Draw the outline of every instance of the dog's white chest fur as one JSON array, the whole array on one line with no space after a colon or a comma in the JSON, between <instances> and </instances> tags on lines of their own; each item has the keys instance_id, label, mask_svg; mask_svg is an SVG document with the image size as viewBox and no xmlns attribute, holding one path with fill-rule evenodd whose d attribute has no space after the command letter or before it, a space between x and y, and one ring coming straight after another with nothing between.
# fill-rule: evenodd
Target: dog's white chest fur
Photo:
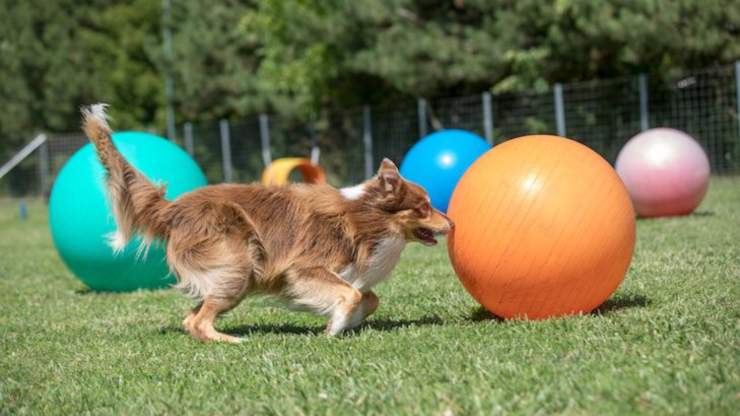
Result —
<instances>
[{"instance_id":1,"label":"dog's white chest fur","mask_svg":"<svg viewBox=\"0 0 740 416\"><path fill-rule=\"evenodd\" d=\"M378 243L369 259L367 270L361 274L357 273L353 265L347 266L340 274L342 278L348 282L354 287L362 292L367 292L376 284L388 277L396 265L400 258L401 253L405 247L406 241L402 238L386 238Z\"/></svg>"}]
</instances>

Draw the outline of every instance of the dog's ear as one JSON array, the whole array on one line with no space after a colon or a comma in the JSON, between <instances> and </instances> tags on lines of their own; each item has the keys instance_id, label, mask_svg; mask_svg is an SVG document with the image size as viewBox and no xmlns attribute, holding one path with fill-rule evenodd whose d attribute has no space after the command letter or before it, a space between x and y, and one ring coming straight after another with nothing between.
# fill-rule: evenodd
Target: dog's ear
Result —
<instances>
[{"instance_id":1,"label":"dog's ear","mask_svg":"<svg viewBox=\"0 0 740 416\"><path fill-rule=\"evenodd\" d=\"M399 187L401 180L399 171L395 164L389 158L384 158L380 165L377 176L381 187L385 192L394 192Z\"/></svg>"}]
</instances>

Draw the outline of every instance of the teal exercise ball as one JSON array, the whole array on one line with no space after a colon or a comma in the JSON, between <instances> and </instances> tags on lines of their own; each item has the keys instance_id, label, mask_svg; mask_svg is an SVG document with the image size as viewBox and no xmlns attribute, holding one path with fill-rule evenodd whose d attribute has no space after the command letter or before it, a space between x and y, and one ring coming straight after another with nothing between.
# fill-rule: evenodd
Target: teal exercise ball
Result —
<instances>
[{"instance_id":1,"label":"teal exercise ball","mask_svg":"<svg viewBox=\"0 0 740 416\"><path fill-rule=\"evenodd\" d=\"M88 143L75 153L66 163L58 175L52 188L49 204L49 222L53 242L64 263L78 278L93 290L121 292L139 289L155 289L169 286L176 281L169 273L162 244L154 243L146 256L136 256L140 240L133 238L121 253L115 254L107 242L107 235L117 229L110 206L105 183L105 173L92 145ZM189 155L174 143L152 134L140 132L119 132L113 134L113 142L125 158L154 183L167 185L165 197L171 200L184 193L206 185L207 181L201 169Z\"/></svg>"},{"instance_id":2,"label":"teal exercise ball","mask_svg":"<svg viewBox=\"0 0 740 416\"><path fill-rule=\"evenodd\" d=\"M457 129L439 130L427 136L418 142L408 151L401 164L400 172L403 177L424 187L430 196L431 204L437 209L443 212L447 211L449 201L456 186L460 179L469 167L484 153L492 147L483 138L471 132Z\"/></svg>"}]
</instances>

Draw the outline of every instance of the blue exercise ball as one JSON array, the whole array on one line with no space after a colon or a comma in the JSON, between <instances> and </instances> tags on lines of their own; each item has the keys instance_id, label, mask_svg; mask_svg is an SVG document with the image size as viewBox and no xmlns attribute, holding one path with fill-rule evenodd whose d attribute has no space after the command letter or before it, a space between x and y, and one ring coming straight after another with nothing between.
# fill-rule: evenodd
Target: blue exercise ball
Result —
<instances>
[{"instance_id":1,"label":"blue exercise ball","mask_svg":"<svg viewBox=\"0 0 740 416\"><path fill-rule=\"evenodd\" d=\"M145 257L136 255L140 240L134 237L122 252L116 255L107 243L107 235L116 229L105 184L105 174L92 145L88 143L75 153L66 163L58 175L52 188L49 204L49 221L53 242L64 263L81 281L94 290L117 292L167 287L176 281L168 272L163 245L155 243ZM192 158L178 146L163 138L143 132L119 132L112 135L114 144L127 160L153 182L167 184L166 199L173 199L181 194L206 185L206 177Z\"/></svg>"},{"instance_id":2,"label":"blue exercise ball","mask_svg":"<svg viewBox=\"0 0 740 416\"><path fill-rule=\"evenodd\" d=\"M424 187L429 194L433 206L443 212L447 211L449 201L458 182L470 165L492 146L476 134L464 130L450 129L436 132L427 136L415 144L404 157L400 172L403 177Z\"/></svg>"}]
</instances>

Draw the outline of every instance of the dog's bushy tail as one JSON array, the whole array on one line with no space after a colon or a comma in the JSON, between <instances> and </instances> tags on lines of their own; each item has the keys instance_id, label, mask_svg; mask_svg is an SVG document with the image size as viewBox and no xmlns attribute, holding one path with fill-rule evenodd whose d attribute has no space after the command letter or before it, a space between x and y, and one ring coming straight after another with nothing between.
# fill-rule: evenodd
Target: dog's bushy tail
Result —
<instances>
[{"instance_id":1,"label":"dog's bushy tail","mask_svg":"<svg viewBox=\"0 0 740 416\"><path fill-rule=\"evenodd\" d=\"M94 145L98 156L107 173L107 187L113 213L118 229L109 236L109 243L115 252L121 252L134 234L139 233L143 237L140 253L145 252L155 238L166 238L168 230L167 214L170 203L164 199L165 188L157 186L150 181L127 161L117 149L113 143L106 113L107 104L96 104L82 109L84 132Z\"/></svg>"}]
</instances>

